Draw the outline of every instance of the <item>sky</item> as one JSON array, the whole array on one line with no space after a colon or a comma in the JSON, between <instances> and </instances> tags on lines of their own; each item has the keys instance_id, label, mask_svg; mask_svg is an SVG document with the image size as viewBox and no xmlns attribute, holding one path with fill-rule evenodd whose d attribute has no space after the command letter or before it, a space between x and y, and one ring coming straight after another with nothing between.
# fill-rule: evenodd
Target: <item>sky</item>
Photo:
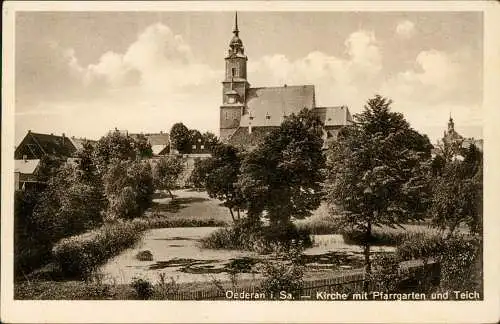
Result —
<instances>
[{"instance_id":1,"label":"sky","mask_svg":"<svg viewBox=\"0 0 500 324\"><path fill-rule=\"evenodd\" d=\"M224 62L234 23L234 12L17 12L15 28L15 139L16 146L29 131L98 139L114 127L132 132L168 132L173 124L180 121L190 128L218 133L219 107L222 101L222 82L224 75ZM415 129L428 135L432 142L443 136L450 114L454 117L456 130L464 136L482 138L483 63L483 20L481 12L238 12L240 34L248 59L248 81L253 87L310 84L315 85L317 106L347 105L353 114L361 112L366 101L377 93L393 100L392 110L402 113Z\"/></svg>"}]
</instances>

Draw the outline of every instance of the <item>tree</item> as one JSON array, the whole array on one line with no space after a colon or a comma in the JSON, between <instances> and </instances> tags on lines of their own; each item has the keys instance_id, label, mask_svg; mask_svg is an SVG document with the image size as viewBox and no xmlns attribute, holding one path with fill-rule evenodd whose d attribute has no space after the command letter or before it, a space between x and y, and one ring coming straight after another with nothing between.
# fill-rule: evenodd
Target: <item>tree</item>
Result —
<instances>
[{"instance_id":1,"label":"tree","mask_svg":"<svg viewBox=\"0 0 500 324\"><path fill-rule=\"evenodd\" d=\"M168 156L159 160L153 167L153 176L155 187L159 189L167 190L169 193L172 199L175 199L171 191L173 189L174 189L184 169L184 165L182 159L178 157L174 156Z\"/></svg>"},{"instance_id":2,"label":"tree","mask_svg":"<svg viewBox=\"0 0 500 324\"><path fill-rule=\"evenodd\" d=\"M197 171L197 177L204 182L206 190L210 197L223 201L224 206L228 208L234 222L236 219L233 211L236 211L238 220L240 219L240 212L244 207L244 202L242 194L237 184L239 173L240 175L241 156L237 149L232 146L224 144L221 144L214 147L213 156L199 164Z\"/></svg>"},{"instance_id":3,"label":"tree","mask_svg":"<svg viewBox=\"0 0 500 324\"><path fill-rule=\"evenodd\" d=\"M368 100L363 112L354 116L354 124L345 127L339 134L337 140L328 150L328 172L326 186L328 202L333 205L343 214L345 222L357 230L362 231L365 237L364 250L367 273L371 273L370 248L370 241L373 226L384 224L394 226L411 219L420 219L428 207L430 200L430 188L428 178L430 171L430 157L431 145L427 137L413 130L401 114L390 111L391 101L376 94L374 98Z\"/></svg>"},{"instance_id":4,"label":"tree","mask_svg":"<svg viewBox=\"0 0 500 324\"><path fill-rule=\"evenodd\" d=\"M135 142L131 137L120 134L117 130L101 138L96 144L95 149L93 153L95 162L98 166L102 172L106 167L113 159L124 160L134 160L137 156L136 148L134 144Z\"/></svg>"},{"instance_id":5,"label":"tree","mask_svg":"<svg viewBox=\"0 0 500 324\"><path fill-rule=\"evenodd\" d=\"M196 159L194 164L194 168L189 177L189 182L193 187L198 188L206 188L206 178L208 174L213 167L212 165L213 159L209 158L207 159Z\"/></svg>"},{"instance_id":6,"label":"tree","mask_svg":"<svg viewBox=\"0 0 500 324\"><path fill-rule=\"evenodd\" d=\"M242 162L238 184L244 198L247 203L248 217L258 220L264 211L269 219L272 227L288 229L292 217L299 219L309 216L313 210L319 207L322 195L322 184L324 177L325 158L322 151L323 142L322 137L322 123L310 110L304 109L297 115L293 114L285 119L281 126L270 133L256 149L246 154Z\"/></svg>"},{"instance_id":7,"label":"tree","mask_svg":"<svg viewBox=\"0 0 500 324\"><path fill-rule=\"evenodd\" d=\"M123 161L116 159L111 161L103 177L104 188L106 196L108 199L108 208L107 215L110 219L119 218L133 218L138 216L145 210L151 206L154 190L152 173L150 164L146 162L136 160L132 161Z\"/></svg>"},{"instance_id":8,"label":"tree","mask_svg":"<svg viewBox=\"0 0 500 324\"><path fill-rule=\"evenodd\" d=\"M431 213L435 224L441 227L449 230L451 235L461 223L467 224L472 232L479 233L482 231L482 202L483 198L482 169L482 154L473 144L468 148L463 150L464 160L449 160L444 166L441 176L436 179L433 192Z\"/></svg>"},{"instance_id":9,"label":"tree","mask_svg":"<svg viewBox=\"0 0 500 324\"><path fill-rule=\"evenodd\" d=\"M172 126L170 133L170 140L173 147L181 153L185 153L189 151L191 143L191 134L188 128L182 123L177 123Z\"/></svg>"},{"instance_id":10,"label":"tree","mask_svg":"<svg viewBox=\"0 0 500 324\"><path fill-rule=\"evenodd\" d=\"M138 134L134 139L132 143L138 157L141 158L150 158L153 154L151 145L143 134Z\"/></svg>"},{"instance_id":11,"label":"tree","mask_svg":"<svg viewBox=\"0 0 500 324\"><path fill-rule=\"evenodd\" d=\"M205 146L209 151L213 151L218 144L220 144L219 140L216 136L216 135L210 132L205 132L204 134L203 132L202 138Z\"/></svg>"},{"instance_id":12,"label":"tree","mask_svg":"<svg viewBox=\"0 0 500 324\"><path fill-rule=\"evenodd\" d=\"M102 212L105 201L101 190L90 178L86 177L76 164L67 164L59 169L57 174L48 181L48 186L41 195L37 204L33 212L33 223L38 232L37 238L41 244L50 244L64 237L80 233L96 226L102 222Z\"/></svg>"}]
</instances>

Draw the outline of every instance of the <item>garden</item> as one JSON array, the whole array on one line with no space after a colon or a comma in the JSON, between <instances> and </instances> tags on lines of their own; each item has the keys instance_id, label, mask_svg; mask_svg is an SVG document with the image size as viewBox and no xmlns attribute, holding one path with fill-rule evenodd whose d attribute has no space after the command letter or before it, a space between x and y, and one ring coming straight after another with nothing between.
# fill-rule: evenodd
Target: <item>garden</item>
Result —
<instances>
[{"instance_id":1,"label":"garden","mask_svg":"<svg viewBox=\"0 0 500 324\"><path fill-rule=\"evenodd\" d=\"M368 101L364 111L355 116L356 123L341 130L336 139L323 144L321 121L308 110L290 116L255 148L247 151L223 143L213 144L212 157L197 162L188 182L192 187L179 190L176 185L183 168L180 157L169 156L156 160L151 159L151 149L145 140L112 133L102 138L95 147L87 144L79 153L75 163L63 163L51 158L43 162L47 184L43 192L16 192L15 283L15 299L137 299L214 298L227 289L253 288L276 297L282 290L295 296L318 280L329 282L340 273L344 276L363 274L360 282L362 289L367 290L374 285L388 292L417 291L482 290L482 152L473 146L464 149L445 142L434 150L427 137L413 130L402 115L390 111L391 101L378 95ZM400 266L411 262L421 264L423 269L432 264L439 265L438 281L435 273L409 276ZM199 291L201 295L181 295L188 292ZM208 288L220 293L206 294Z\"/></svg>"}]
</instances>

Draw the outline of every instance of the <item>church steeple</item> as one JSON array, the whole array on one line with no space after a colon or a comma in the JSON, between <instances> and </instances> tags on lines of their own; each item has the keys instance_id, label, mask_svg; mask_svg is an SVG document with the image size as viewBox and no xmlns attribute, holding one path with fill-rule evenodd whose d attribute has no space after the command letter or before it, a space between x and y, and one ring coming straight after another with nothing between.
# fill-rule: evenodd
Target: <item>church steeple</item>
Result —
<instances>
[{"instance_id":1,"label":"church steeple","mask_svg":"<svg viewBox=\"0 0 500 324\"><path fill-rule=\"evenodd\" d=\"M239 37L238 20L237 11L235 14L235 22L233 32L234 35L230 42L229 47L230 47L228 55L231 56L238 55L244 57L245 57L244 53L244 49L242 40Z\"/></svg>"},{"instance_id":2,"label":"church steeple","mask_svg":"<svg viewBox=\"0 0 500 324\"><path fill-rule=\"evenodd\" d=\"M449 134L450 132L454 132L454 122L452 117L451 116L451 112L450 115L448 125L448 130Z\"/></svg>"},{"instance_id":3,"label":"church steeple","mask_svg":"<svg viewBox=\"0 0 500 324\"><path fill-rule=\"evenodd\" d=\"M235 12L235 24L233 32L236 35L234 36L239 36L238 23L238 19L237 12Z\"/></svg>"},{"instance_id":4,"label":"church steeple","mask_svg":"<svg viewBox=\"0 0 500 324\"><path fill-rule=\"evenodd\" d=\"M240 125L241 118L245 113L247 93L250 86L247 80L247 57L244 52L243 43L239 36L238 16L236 12L234 16L233 36L229 44L228 54L225 58L225 77L223 81L222 97L222 104L220 110L220 137L224 142L224 139L235 131Z\"/></svg>"}]
</instances>

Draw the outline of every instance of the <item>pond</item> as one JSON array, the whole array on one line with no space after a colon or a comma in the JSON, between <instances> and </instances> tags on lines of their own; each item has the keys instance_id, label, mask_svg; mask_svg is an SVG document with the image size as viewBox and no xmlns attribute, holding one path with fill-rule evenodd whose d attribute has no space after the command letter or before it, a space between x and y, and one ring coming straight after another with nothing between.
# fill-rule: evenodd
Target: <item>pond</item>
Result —
<instances>
[{"instance_id":1,"label":"pond","mask_svg":"<svg viewBox=\"0 0 500 324\"><path fill-rule=\"evenodd\" d=\"M134 277L147 279L152 282L157 282L160 273L164 273L167 278L173 278L177 283L211 281L215 279L222 280L228 280L227 266L237 264L239 268L245 271L239 275L239 279L247 279L258 278L259 274L252 270L252 266L260 260L265 257L249 251L204 249L199 247L199 240L217 229L217 227L188 227L184 228L169 228L155 229L147 231L140 242L133 248L126 250L106 263L101 269L107 280L116 283L130 283ZM338 270L362 267L363 258L361 246L345 244L341 235L314 235L314 246L304 251L303 258L309 276L314 276L314 272L329 270ZM139 251L149 250L153 256L153 261L141 261L136 258ZM371 249L375 252L394 252L394 247L377 246Z\"/></svg>"}]
</instances>

